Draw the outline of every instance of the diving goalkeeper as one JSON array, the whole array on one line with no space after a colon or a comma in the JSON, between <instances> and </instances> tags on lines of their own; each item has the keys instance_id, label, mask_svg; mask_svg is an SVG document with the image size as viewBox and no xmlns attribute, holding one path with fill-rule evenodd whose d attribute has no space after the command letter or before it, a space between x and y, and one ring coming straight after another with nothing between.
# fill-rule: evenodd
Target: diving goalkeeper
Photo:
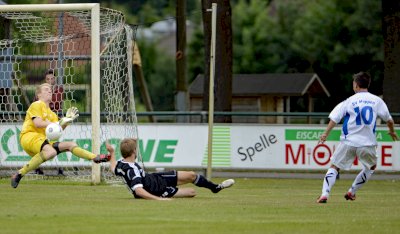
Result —
<instances>
[{"instance_id":1,"label":"diving goalkeeper","mask_svg":"<svg viewBox=\"0 0 400 234\"><path fill-rule=\"evenodd\" d=\"M37 86L35 95L38 97L38 101L33 102L27 110L26 115L20 135L20 143L25 152L33 158L15 174L11 178L11 186L16 189L23 176L29 172L38 168L41 164L50 159L63 152L69 151L80 158L92 160L96 163L105 162L109 161L111 156L109 154L105 155L104 154L96 155L79 147L75 142L50 142L46 139L45 128L51 123L58 122L63 129L64 129L79 116L78 110L75 106L68 109L65 116L59 120L57 115L49 108L49 104L52 100L52 88L50 84L46 83Z\"/></svg>"}]
</instances>

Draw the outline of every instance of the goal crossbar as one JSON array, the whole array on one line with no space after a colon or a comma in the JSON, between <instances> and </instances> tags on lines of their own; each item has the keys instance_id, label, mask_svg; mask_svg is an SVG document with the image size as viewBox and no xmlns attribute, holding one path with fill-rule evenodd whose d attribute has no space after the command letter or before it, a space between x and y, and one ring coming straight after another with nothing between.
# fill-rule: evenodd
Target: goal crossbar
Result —
<instances>
[{"instance_id":1,"label":"goal crossbar","mask_svg":"<svg viewBox=\"0 0 400 234\"><path fill-rule=\"evenodd\" d=\"M28 4L6 5L0 5L0 12L14 12L16 11L21 12L42 11L66 11L87 10L91 10L97 7L99 7L99 3L86 3L76 4L70 3L72 4Z\"/></svg>"}]
</instances>

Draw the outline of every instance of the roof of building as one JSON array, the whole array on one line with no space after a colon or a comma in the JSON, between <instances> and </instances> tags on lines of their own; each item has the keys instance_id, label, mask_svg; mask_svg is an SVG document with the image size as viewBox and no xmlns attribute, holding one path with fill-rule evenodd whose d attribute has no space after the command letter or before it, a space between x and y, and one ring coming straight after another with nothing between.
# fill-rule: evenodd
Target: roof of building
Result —
<instances>
[{"instance_id":1,"label":"roof of building","mask_svg":"<svg viewBox=\"0 0 400 234\"><path fill-rule=\"evenodd\" d=\"M316 73L288 73L286 74L233 74L232 85L232 96L254 96L265 95L288 96L302 96L308 92L311 96L330 96L330 94ZM203 88L204 78L203 74L199 74L190 85L189 92L191 96L202 96L203 92Z\"/></svg>"}]
</instances>

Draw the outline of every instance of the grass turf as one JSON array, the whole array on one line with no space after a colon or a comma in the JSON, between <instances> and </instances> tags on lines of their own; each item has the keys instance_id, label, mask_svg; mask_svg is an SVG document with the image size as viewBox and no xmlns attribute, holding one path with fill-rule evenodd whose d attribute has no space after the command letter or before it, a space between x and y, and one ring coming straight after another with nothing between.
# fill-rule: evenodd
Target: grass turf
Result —
<instances>
[{"instance_id":1,"label":"grass turf","mask_svg":"<svg viewBox=\"0 0 400 234\"><path fill-rule=\"evenodd\" d=\"M175 199L171 201L149 201L133 199L124 186L78 184L55 181L22 181L17 189L12 189L7 178L0 180L0 233L119 233L210 233L368 233L394 233L400 230L400 201L399 197L400 187L400 180L384 181L371 180L358 192L356 201L346 201L343 196L352 181L338 179L327 204L317 204L316 200L321 191L322 179L246 179L236 179L236 185L215 195L204 188L195 188L198 193L196 198ZM222 178L215 178L216 183Z\"/></svg>"}]
</instances>

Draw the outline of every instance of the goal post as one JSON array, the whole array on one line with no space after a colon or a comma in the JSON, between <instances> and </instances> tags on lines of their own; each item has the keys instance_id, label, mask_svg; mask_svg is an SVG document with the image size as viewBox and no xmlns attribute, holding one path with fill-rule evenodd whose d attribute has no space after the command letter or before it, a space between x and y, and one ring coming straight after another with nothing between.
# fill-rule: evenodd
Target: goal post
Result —
<instances>
[{"instance_id":1,"label":"goal post","mask_svg":"<svg viewBox=\"0 0 400 234\"><path fill-rule=\"evenodd\" d=\"M109 141L117 149L120 140L126 137L138 137L132 73L132 42L134 33L131 27L126 25L123 14L118 11L100 7L99 3L85 3L83 4L38 4L0 5L0 17L6 24L0 34L0 163L0 176L9 176L25 164L30 158L22 149L18 139L25 113L30 103L35 100L34 91L35 86L45 81L45 72L51 70L56 78L56 82L53 86L53 99L55 110L60 116L64 116L67 109L72 106L77 106L81 116L65 130L62 141L75 141L79 146L96 154L105 153L105 141ZM41 165L45 176L57 174L59 178L69 178L80 181L91 181L94 185L103 180L112 180L113 176L108 172L108 163L97 164L78 158L68 151ZM39 176L31 172L29 177L36 178Z\"/></svg>"},{"instance_id":2,"label":"goal post","mask_svg":"<svg viewBox=\"0 0 400 234\"><path fill-rule=\"evenodd\" d=\"M91 45L92 60L91 65L91 69L92 77L100 77L100 15L100 9L99 4L95 4L91 11L91 32L92 36ZM92 117L92 151L95 155L100 153L100 96L100 84L99 79L92 79ZM96 184L100 183L101 179L100 170L100 165L92 164L92 183Z\"/></svg>"}]
</instances>

